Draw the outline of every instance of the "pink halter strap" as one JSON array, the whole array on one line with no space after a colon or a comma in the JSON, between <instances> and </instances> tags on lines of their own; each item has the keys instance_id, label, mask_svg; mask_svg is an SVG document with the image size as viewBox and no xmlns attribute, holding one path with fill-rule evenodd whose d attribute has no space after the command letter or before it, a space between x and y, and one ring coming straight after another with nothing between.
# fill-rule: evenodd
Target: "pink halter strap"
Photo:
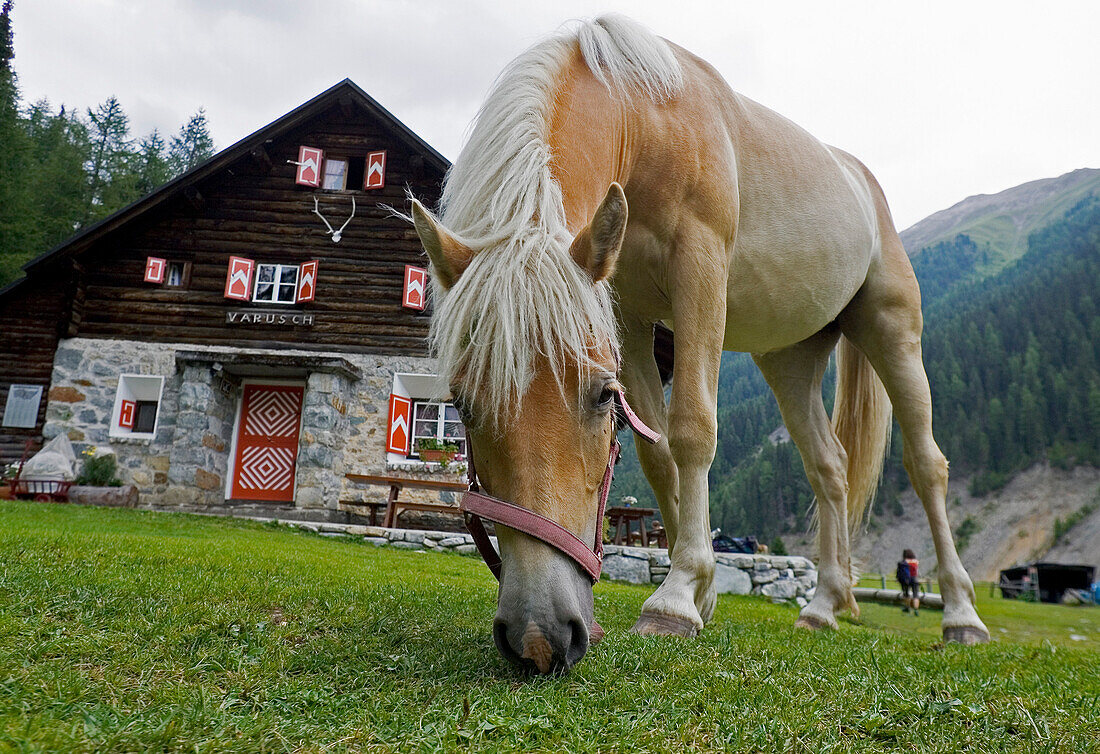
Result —
<instances>
[{"instance_id":1,"label":"pink halter strap","mask_svg":"<svg viewBox=\"0 0 1100 754\"><path fill-rule=\"evenodd\" d=\"M591 547L560 524L540 514L481 492L474 464L472 448L468 446L467 460L469 489L464 495L460 506L465 515L466 526L487 565L499 581L501 574L502 562L481 520L486 519L522 532L554 547L578 563L594 582L599 581L603 557L602 522L615 466L620 453L620 446L613 431L608 461L600 487L594 541ZM643 423L630 408L621 389L615 391L616 405L633 430L650 443L658 442L661 436Z\"/></svg>"}]
</instances>

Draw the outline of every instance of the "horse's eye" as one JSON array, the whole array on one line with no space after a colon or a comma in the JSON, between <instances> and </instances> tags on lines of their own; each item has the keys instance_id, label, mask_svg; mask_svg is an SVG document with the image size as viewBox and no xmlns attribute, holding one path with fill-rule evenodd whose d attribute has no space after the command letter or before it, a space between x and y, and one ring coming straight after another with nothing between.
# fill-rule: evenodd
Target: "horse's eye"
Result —
<instances>
[{"instance_id":1,"label":"horse's eye","mask_svg":"<svg viewBox=\"0 0 1100 754\"><path fill-rule=\"evenodd\" d=\"M602 409L606 409L613 402L615 391L611 386L604 386L597 400L597 408Z\"/></svg>"}]
</instances>

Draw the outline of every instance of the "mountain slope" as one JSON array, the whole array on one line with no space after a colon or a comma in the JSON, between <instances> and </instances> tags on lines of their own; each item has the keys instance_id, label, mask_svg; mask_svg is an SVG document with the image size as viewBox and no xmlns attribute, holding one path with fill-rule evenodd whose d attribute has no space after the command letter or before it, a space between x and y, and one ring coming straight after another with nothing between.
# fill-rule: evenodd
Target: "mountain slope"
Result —
<instances>
[{"instance_id":1,"label":"mountain slope","mask_svg":"<svg viewBox=\"0 0 1100 754\"><path fill-rule=\"evenodd\" d=\"M992 195L979 195L970 197L917 223L900 234L909 256L916 256L937 243L954 239L958 234L967 234L978 247L987 245L995 252L987 263L994 268L999 268L1021 256L1026 251L1028 234L1064 215L1067 210L1086 196L1100 194L1100 169L1085 169L1073 171L1058 177L1032 181Z\"/></svg>"}]
</instances>

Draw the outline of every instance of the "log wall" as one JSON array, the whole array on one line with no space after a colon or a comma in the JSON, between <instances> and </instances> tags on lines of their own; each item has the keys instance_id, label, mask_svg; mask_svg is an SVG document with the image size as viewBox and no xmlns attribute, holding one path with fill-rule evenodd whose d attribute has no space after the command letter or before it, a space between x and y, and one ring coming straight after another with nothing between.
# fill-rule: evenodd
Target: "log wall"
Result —
<instances>
[{"instance_id":1,"label":"log wall","mask_svg":"<svg viewBox=\"0 0 1100 754\"><path fill-rule=\"evenodd\" d=\"M335 105L322 116L264 146L265 159L244 155L234 165L104 238L80 257L86 271L82 311L75 313L73 328L80 336L273 348L297 348L424 356L428 317L401 306L405 264L427 265L415 232L386 206L406 210L405 186L430 205L437 200L443 175L426 167L424 158L361 111ZM229 256L244 256L260 263L298 264L319 259L315 301L292 306L226 300L223 295ZM326 155L365 159L367 151L387 150L386 187L378 190L333 192L295 185L295 159L300 145L324 148ZM142 283L147 256L191 263L190 283L185 289ZM314 314L313 326L226 324L226 313L243 309ZM358 207L339 244L332 241L322 220L313 213L315 195L328 222L337 230L350 215L352 195Z\"/></svg>"},{"instance_id":2,"label":"log wall","mask_svg":"<svg viewBox=\"0 0 1100 754\"><path fill-rule=\"evenodd\" d=\"M31 440L33 451L41 447L41 430L44 422L55 352L60 335L59 329L64 321L64 314L71 306L73 294L71 277L57 272L48 284L38 285L23 284L0 299L0 404L6 403L9 387L13 384L41 385L43 389L36 426L32 429L0 427L0 465L20 460L27 440Z\"/></svg>"}]
</instances>

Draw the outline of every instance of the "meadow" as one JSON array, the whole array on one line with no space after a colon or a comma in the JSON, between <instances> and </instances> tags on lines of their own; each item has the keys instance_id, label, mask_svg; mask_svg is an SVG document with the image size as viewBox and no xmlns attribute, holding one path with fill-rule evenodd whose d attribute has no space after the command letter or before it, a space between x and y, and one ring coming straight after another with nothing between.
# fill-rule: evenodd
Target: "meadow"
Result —
<instances>
[{"instance_id":1,"label":"meadow","mask_svg":"<svg viewBox=\"0 0 1100 754\"><path fill-rule=\"evenodd\" d=\"M596 589L597 615L609 636L565 677L527 677L499 658L490 638L496 584L479 560L457 555L380 550L359 541L328 538L277 526L191 516L0 501L0 751L701 751L825 752L830 751L1003 751L1096 752L1100 746L1100 610L1009 602L979 591L979 609L995 637L990 645L965 648L939 642L939 612L923 609L917 618L887 606L866 605L860 621L842 620L840 630L816 634L792 629L796 609L750 597L721 597L715 619L696 641L636 636L627 632L650 589L602 582Z\"/></svg>"}]
</instances>

